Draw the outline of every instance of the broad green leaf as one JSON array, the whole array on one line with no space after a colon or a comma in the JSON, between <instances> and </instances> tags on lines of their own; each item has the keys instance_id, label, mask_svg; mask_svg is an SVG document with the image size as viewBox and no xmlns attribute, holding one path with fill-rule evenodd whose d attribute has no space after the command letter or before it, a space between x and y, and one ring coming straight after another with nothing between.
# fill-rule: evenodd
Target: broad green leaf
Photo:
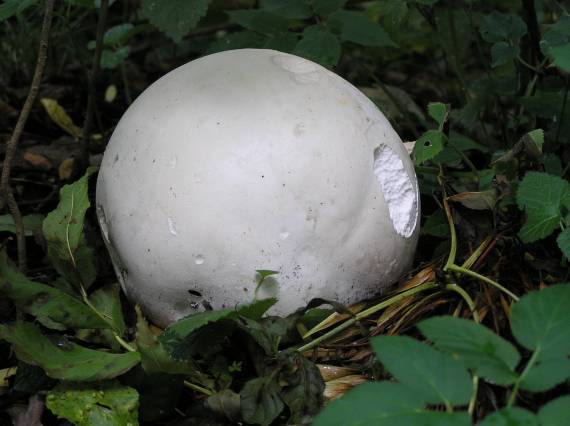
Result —
<instances>
[{"instance_id":1,"label":"broad green leaf","mask_svg":"<svg viewBox=\"0 0 570 426\"><path fill-rule=\"evenodd\" d=\"M559 20L544 34L540 43L541 49L553 62L557 66L565 72L570 72L570 16L564 13Z\"/></svg>"},{"instance_id":2,"label":"broad green leaf","mask_svg":"<svg viewBox=\"0 0 570 426\"><path fill-rule=\"evenodd\" d=\"M124 333L126 328L121 305L120 294L120 289L118 283L115 283L96 290L89 298L91 302L95 307L103 316L105 320L117 334L121 335Z\"/></svg>"},{"instance_id":3,"label":"broad green leaf","mask_svg":"<svg viewBox=\"0 0 570 426\"><path fill-rule=\"evenodd\" d=\"M522 36L526 34L527 28L525 23L518 15L510 14L505 14L494 11L492 13L484 17L480 28L480 32L484 40L488 42L493 43L504 41L518 41Z\"/></svg>"},{"instance_id":4,"label":"broad green leaf","mask_svg":"<svg viewBox=\"0 0 570 426\"><path fill-rule=\"evenodd\" d=\"M517 407L510 408L506 408L495 412L486 416L482 422L478 423L479 426L539 426L537 417L531 412L525 409Z\"/></svg>"},{"instance_id":5,"label":"broad green leaf","mask_svg":"<svg viewBox=\"0 0 570 426\"><path fill-rule=\"evenodd\" d=\"M288 19L306 19L312 17L312 12L308 2L305 0L261 0L261 9L265 10L277 15L282 16Z\"/></svg>"},{"instance_id":6,"label":"broad green leaf","mask_svg":"<svg viewBox=\"0 0 570 426\"><path fill-rule=\"evenodd\" d=\"M431 6L432 6L439 2L441 0L413 0L413 2L424 5Z\"/></svg>"},{"instance_id":7,"label":"broad green leaf","mask_svg":"<svg viewBox=\"0 0 570 426\"><path fill-rule=\"evenodd\" d=\"M516 59L520 52L520 49L518 45L511 45L504 41L500 41L492 45L491 50L492 63L491 64L492 67L497 67Z\"/></svg>"},{"instance_id":8,"label":"broad green leaf","mask_svg":"<svg viewBox=\"0 0 570 426\"><path fill-rule=\"evenodd\" d=\"M148 19L157 28L178 43L186 35L195 28L201 18L206 14L210 0L142 0L140 11L142 16Z\"/></svg>"},{"instance_id":9,"label":"broad green leaf","mask_svg":"<svg viewBox=\"0 0 570 426\"><path fill-rule=\"evenodd\" d=\"M350 41L365 46L373 46L378 47L397 46L380 24L372 21L364 15L359 12L340 10L331 14L327 19L327 24L332 28L340 33L340 39L343 41Z\"/></svg>"},{"instance_id":10,"label":"broad green leaf","mask_svg":"<svg viewBox=\"0 0 570 426\"><path fill-rule=\"evenodd\" d=\"M5 0L0 6L0 23L11 17L20 14L30 7L36 4L39 0Z\"/></svg>"},{"instance_id":11,"label":"broad green leaf","mask_svg":"<svg viewBox=\"0 0 570 426\"><path fill-rule=\"evenodd\" d=\"M537 172L528 172L520 184L516 196L518 205L521 210L525 210L527 214L527 220L525 224L519 232L520 238L525 242L532 242L550 235L559 225L561 216L560 209L561 205L566 199L570 198L570 184L559 177Z\"/></svg>"},{"instance_id":12,"label":"broad green leaf","mask_svg":"<svg viewBox=\"0 0 570 426\"><path fill-rule=\"evenodd\" d=\"M32 214L23 216L23 220L25 232L25 236L32 236L36 232L41 231L44 218L43 214ZM0 232L3 231L14 233L16 232L16 229L13 218L10 214L0 215Z\"/></svg>"},{"instance_id":13,"label":"broad green leaf","mask_svg":"<svg viewBox=\"0 0 570 426\"><path fill-rule=\"evenodd\" d=\"M238 311L240 315L253 320L258 320L277 302L277 298L267 298L258 300L250 304L239 307Z\"/></svg>"},{"instance_id":14,"label":"broad green leaf","mask_svg":"<svg viewBox=\"0 0 570 426\"><path fill-rule=\"evenodd\" d=\"M83 233L83 227L86 210L90 207L88 195L88 184L89 178L97 169L91 166L84 176L74 183L64 186L60 191L60 201L56 209L47 215L43 223L43 232L48 244L48 255L55 269L70 282L88 287L94 280L94 261L92 252L86 245Z\"/></svg>"},{"instance_id":15,"label":"broad green leaf","mask_svg":"<svg viewBox=\"0 0 570 426\"><path fill-rule=\"evenodd\" d=\"M137 319L136 344L141 357L141 365L147 374L159 373L178 374L190 375L198 370L191 359L181 360L175 360L170 356L154 334L151 332L147 322L144 318L139 307L136 307Z\"/></svg>"},{"instance_id":16,"label":"broad green leaf","mask_svg":"<svg viewBox=\"0 0 570 426\"><path fill-rule=\"evenodd\" d=\"M137 391L130 387L124 386L115 380L91 384L65 383L60 384L48 392L46 403L47 408L59 418L65 419L78 426L108 425L125 426L129 425L133 426L138 425L138 413L139 403Z\"/></svg>"},{"instance_id":17,"label":"broad green leaf","mask_svg":"<svg viewBox=\"0 0 570 426\"><path fill-rule=\"evenodd\" d=\"M342 8L346 4L348 0L313 0L312 3L313 8L316 14L322 17L326 17L330 14Z\"/></svg>"},{"instance_id":18,"label":"broad green leaf","mask_svg":"<svg viewBox=\"0 0 570 426\"><path fill-rule=\"evenodd\" d=\"M428 130L417 140L414 146L413 153L416 165L422 164L438 155L443 150L447 140L447 138L444 133L438 130Z\"/></svg>"},{"instance_id":19,"label":"broad green leaf","mask_svg":"<svg viewBox=\"0 0 570 426\"><path fill-rule=\"evenodd\" d=\"M340 57L341 51L341 46L339 41L336 36L331 33L323 25L313 25L305 28L302 39L299 41L294 50L295 54L318 63L328 68L336 66Z\"/></svg>"},{"instance_id":20,"label":"broad green leaf","mask_svg":"<svg viewBox=\"0 0 570 426\"><path fill-rule=\"evenodd\" d=\"M466 369L448 354L442 353L430 346L405 336L382 336L371 339L371 344L379 359L387 370L400 382L419 393L424 401L430 404L441 404L460 405L468 403L471 393L472 380Z\"/></svg>"},{"instance_id":21,"label":"broad green leaf","mask_svg":"<svg viewBox=\"0 0 570 426\"><path fill-rule=\"evenodd\" d=\"M246 48L261 48L268 39L264 37L264 36L252 31L238 31L240 32L230 33L225 35L211 44L207 49L206 54L216 53L221 51Z\"/></svg>"},{"instance_id":22,"label":"broad green leaf","mask_svg":"<svg viewBox=\"0 0 570 426\"><path fill-rule=\"evenodd\" d=\"M552 388L570 378L570 359L567 357L555 357L542 361L540 361L531 368L521 382L521 388L528 391L537 392L543 392Z\"/></svg>"},{"instance_id":23,"label":"broad green leaf","mask_svg":"<svg viewBox=\"0 0 570 426\"><path fill-rule=\"evenodd\" d=\"M450 233L448 221L442 211L439 209L431 215L427 217L425 224L421 228L421 232L426 235L429 235L441 238L447 237Z\"/></svg>"},{"instance_id":24,"label":"broad green leaf","mask_svg":"<svg viewBox=\"0 0 570 426\"><path fill-rule=\"evenodd\" d=\"M118 45L125 43L134 31L136 29L132 23L124 23L122 24L116 25L108 29L105 33L104 37L103 42L105 46L110 47Z\"/></svg>"},{"instance_id":25,"label":"broad green leaf","mask_svg":"<svg viewBox=\"0 0 570 426\"><path fill-rule=\"evenodd\" d=\"M121 65L128 57L130 52L129 46L123 46L115 50L107 49L102 50L101 63L101 67L105 69L114 69Z\"/></svg>"},{"instance_id":26,"label":"broad green leaf","mask_svg":"<svg viewBox=\"0 0 570 426\"><path fill-rule=\"evenodd\" d=\"M568 259L570 259L570 228L566 228L565 230L560 233L557 239L557 243L564 256Z\"/></svg>"},{"instance_id":27,"label":"broad green leaf","mask_svg":"<svg viewBox=\"0 0 570 426\"><path fill-rule=\"evenodd\" d=\"M265 10L253 9L249 9L247 10L239 10L227 12L230 18L230 21L238 24L246 29L265 34L277 34L286 32L289 27L289 20L283 17Z\"/></svg>"},{"instance_id":28,"label":"broad green leaf","mask_svg":"<svg viewBox=\"0 0 570 426\"><path fill-rule=\"evenodd\" d=\"M85 304L80 300L63 291L44 284L28 280L8 258L5 250L0 250L0 293L11 299L16 306L23 311L35 317L43 325L49 328L60 330L64 330L68 328L109 328L109 325L98 316Z\"/></svg>"},{"instance_id":29,"label":"broad green leaf","mask_svg":"<svg viewBox=\"0 0 570 426\"><path fill-rule=\"evenodd\" d=\"M340 398L329 403L315 419L314 426L411 426L472 426L469 417L466 412L449 413L429 411L422 409L424 404L420 396L409 388L398 383L384 382L370 382L356 387Z\"/></svg>"},{"instance_id":30,"label":"broad green leaf","mask_svg":"<svg viewBox=\"0 0 570 426\"><path fill-rule=\"evenodd\" d=\"M280 390L279 386L276 382L275 378L269 376L253 379L248 381L240 392L241 408L242 415L245 422L249 424L270 425L283 410L284 404L279 394Z\"/></svg>"},{"instance_id":31,"label":"broad green leaf","mask_svg":"<svg viewBox=\"0 0 570 426\"><path fill-rule=\"evenodd\" d=\"M256 270L256 273L259 274L262 279L263 279L270 276L279 274L279 272L278 271L270 270Z\"/></svg>"},{"instance_id":32,"label":"broad green leaf","mask_svg":"<svg viewBox=\"0 0 570 426\"><path fill-rule=\"evenodd\" d=\"M471 46L473 38L469 17L463 8L449 8L434 8L434 12L437 30L437 40L445 52L456 74L461 73L464 67L465 59L471 55Z\"/></svg>"},{"instance_id":33,"label":"broad green leaf","mask_svg":"<svg viewBox=\"0 0 570 426\"><path fill-rule=\"evenodd\" d=\"M25 322L17 322L10 325L0 325L0 338L10 342L14 351L19 359L27 363L41 367L49 377L65 380L76 381L96 381L114 378L128 371L140 361L140 356L138 352L130 352L119 354L105 352L89 349L70 342L62 336L51 339L43 335L36 325Z\"/></svg>"},{"instance_id":34,"label":"broad green leaf","mask_svg":"<svg viewBox=\"0 0 570 426\"><path fill-rule=\"evenodd\" d=\"M568 408L570 405L570 395L566 395L553 400L542 406L538 413L538 417L540 421L540 426L567 426L570 422L570 411Z\"/></svg>"},{"instance_id":35,"label":"broad green leaf","mask_svg":"<svg viewBox=\"0 0 570 426\"><path fill-rule=\"evenodd\" d=\"M409 9L408 4L406 0L379 0L377 4L378 4L378 9L385 20L394 25L399 25L405 19L408 14Z\"/></svg>"},{"instance_id":36,"label":"broad green leaf","mask_svg":"<svg viewBox=\"0 0 570 426\"><path fill-rule=\"evenodd\" d=\"M291 53L295 48L298 42L298 35L291 32L280 34L273 36L268 37L263 45L263 48L275 50L287 53Z\"/></svg>"},{"instance_id":37,"label":"broad green leaf","mask_svg":"<svg viewBox=\"0 0 570 426\"><path fill-rule=\"evenodd\" d=\"M538 360L542 361L552 358L570 355L570 316L567 311L570 304L570 284L556 284L538 291L531 292L522 297L512 308L510 321L512 332L519 343L529 350L534 351L541 351Z\"/></svg>"},{"instance_id":38,"label":"broad green leaf","mask_svg":"<svg viewBox=\"0 0 570 426\"><path fill-rule=\"evenodd\" d=\"M447 316L431 317L419 323L418 327L423 334L439 348L449 352L457 359L468 368L472 369L476 374L494 383L505 385L514 383L518 376L515 371L521 356L513 345L484 326L469 320Z\"/></svg>"},{"instance_id":39,"label":"broad green leaf","mask_svg":"<svg viewBox=\"0 0 570 426\"><path fill-rule=\"evenodd\" d=\"M427 109L428 113L431 118L435 120L439 127L440 132L441 131L449 113L448 105L440 102L433 102L428 104Z\"/></svg>"}]
</instances>

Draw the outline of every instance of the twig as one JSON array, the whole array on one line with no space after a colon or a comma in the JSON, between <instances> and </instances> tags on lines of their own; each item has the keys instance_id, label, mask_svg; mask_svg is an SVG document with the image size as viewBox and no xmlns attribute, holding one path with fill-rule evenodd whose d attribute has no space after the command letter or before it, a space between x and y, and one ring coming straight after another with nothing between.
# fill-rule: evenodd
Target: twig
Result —
<instances>
[{"instance_id":1,"label":"twig","mask_svg":"<svg viewBox=\"0 0 570 426\"><path fill-rule=\"evenodd\" d=\"M38 93L46 63L49 37L51 28L55 0L46 0L38 53L38 57L29 93L22 108L13 132L6 146L6 152L1 177L1 186L3 195L15 223L19 269L25 273L27 263L26 254L25 233L22 215L14 196L10 183L11 168L15 155L19 141L33 105Z\"/></svg>"},{"instance_id":2,"label":"twig","mask_svg":"<svg viewBox=\"0 0 570 426\"><path fill-rule=\"evenodd\" d=\"M86 113L82 131L81 144L80 165L78 173L82 173L87 168L89 161L89 145L91 128L95 109L96 95L96 82L99 70L103 47L103 42L108 10L108 0L101 0L96 36L96 43L92 66L91 70L88 74L88 96Z\"/></svg>"}]
</instances>

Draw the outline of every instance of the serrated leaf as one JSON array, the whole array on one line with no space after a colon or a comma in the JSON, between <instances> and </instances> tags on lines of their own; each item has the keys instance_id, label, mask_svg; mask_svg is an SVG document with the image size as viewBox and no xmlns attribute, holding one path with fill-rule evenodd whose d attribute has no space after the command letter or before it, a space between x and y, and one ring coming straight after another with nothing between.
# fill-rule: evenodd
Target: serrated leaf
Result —
<instances>
[{"instance_id":1,"label":"serrated leaf","mask_svg":"<svg viewBox=\"0 0 570 426\"><path fill-rule=\"evenodd\" d=\"M466 369L449 355L440 352L428 345L417 341L406 336L381 336L372 339L371 344L379 359L387 370L400 382L420 394L423 400L430 404L437 404L460 405L468 403L471 393L471 378Z\"/></svg>"},{"instance_id":2,"label":"serrated leaf","mask_svg":"<svg viewBox=\"0 0 570 426\"><path fill-rule=\"evenodd\" d=\"M249 30L256 31L265 34L277 34L286 32L289 27L289 20L283 17L265 10L253 9L247 10L238 10L229 12L225 12L229 15L231 21Z\"/></svg>"},{"instance_id":3,"label":"serrated leaf","mask_svg":"<svg viewBox=\"0 0 570 426\"><path fill-rule=\"evenodd\" d=\"M440 102L433 102L428 104L427 109L428 113L431 118L435 120L439 127L440 132L441 131L445 122L447 119L449 112L448 105Z\"/></svg>"},{"instance_id":4,"label":"serrated leaf","mask_svg":"<svg viewBox=\"0 0 570 426\"><path fill-rule=\"evenodd\" d=\"M277 298L267 298L258 300L250 304L241 306L238 311L240 315L253 320L258 320L277 302Z\"/></svg>"},{"instance_id":5,"label":"serrated leaf","mask_svg":"<svg viewBox=\"0 0 570 426\"><path fill-rule=\"evenodd\" d=\"M383 382L372 382L359 385L340 398L329 403L315 419L313 426L361 426L365 425L384 426L471 426L469 417L466 412L450 413L427 411L422 408L424 403L419 395L404 385L385 381Z\"/></svg>"},{"instance_id":6,"label":"serrated leaf","mask_svg":"<svg viewBox=\"0 0 570 426\"><path fill-rule=\"evenodd\" d=\"M556 357L541 361L540 361L530 369L521 382L521 388L528 391L537 392L543 392L552 388L570 378L570 360L566 357Z\"/></svg>"},{"instance_id":7,"label":"serrated leaf","mask_svg":"<svg viewBox=\"0 0 570 426\"><path fill-rule=\"evenodd\" d=\"M540 421L540 426L565 426L570 424L570 410L567 409L570 405L570 394L565 396L562 396L549 402L541 407L538 413L538 417Z\"/></svg>"},{"instance_id":8,"label":"serrated leaf","mask_svg":"<svg viewBox=\"0 0 570 426\"><path fill-rule=\"evenodd\" d=\"M505 14L494 11L492 13L484 17L480 28L480 32L484 40L491 43L495 43L503 41L511 41L516 42L528 31L525 23L518 15L510 14Z\"/></svg>"},{"instance_id":9,"label":"serrated leaf","mask_svg":"<svg viewBox=\"0 0 570 426\"><path fill-rule=\"evenodd\" d=\"M46 373L50 377L58 379L74 381L95 381L113 378L124 373L140 362L140 356L138 352L130 352L118 354L99 351L86 348L70 342L62 336L57 336L52 340L43 335L36 325L25 322L17 322L10 325L0 325L0 338L10 342L14 351L19 359L29 364L40 366Z\"/></svg>"},{"instance_id":10,"label":"serrated leaf","mask_svg":"<svg viewBox=\"0 0 570 426\"><path fill-rule=\"evenodd\" d=\"M551 358L570 355L570 315L568 315L568 306L570 306L570 284L556 284L540 290L528 293L524 296L513 306L510 319L512 332L519 343L529 350L541 352L537 360L542 361Z\"/></svg>"},{"instance_id":11,"label":"serrated leaf","mask_svg":"<svg viewBox=\"0 0 570 426\"><path fill-rule=\"evenodd\" d=\"M140 11L142 16L148 19L157 28L178 43L186 35L193 29L194 29L202 17L206 15L210 0L142 0Z\"/></svg>"},{"instance_id":12,"label":"serrated leaf","mask_svg":"<svg viewBox=\"0 0 570 426\"><path fill-rule=\"evenodd\" d=\"M306 19L312 17L312 12L308 2L305 0L261 0L261 9L265 10L288 19Z\"/></svg>"},{"instance_id":13,"label":"serrated leaf","mask_svg":"<svg viewBox=\"0 0 570 426\"><path fill-rule=\"evenodd\" d=\"M520 52L520 49L518 45L511 45L504 41L500 41L500 42L493 44L491 48L491 54L492 60L491 67L497 67L516 59Z\"/></svg>"},{"instance_id":14,"label":"serrated leaf","mask_svg":"<svg viewBox=\"0 0 570 426\"><path fill-rule=\"evenodd\" d=\"M36 4L38 0L5 0L0 6L0 23L11 17L20 14L30 7Z\"/></svg>"},{"instance_id":15,"label":"serrated leaf","mask_svg":"<svg viewBox=\"0 0 570 426\"><path fill-rule=\"evenodd\" d=\"M438 130L428 130L417 140L414 146L413 153L415 164L420 165L438 155L443 149L446 143L447 139L444 133Z\"/></svg>"},{"instance_id":16,"label":"serrated leaf","mask_svg":"<svg viewBox=\"0 0 570 426\"><path fill-rule=\"evenodd\" d=\"M30 214L23 217L23 221L26 236L32 236L36 232L41 231L42 227L42 223L45 217L41 214ZM9 214L0 216L0 232L7 232L16 233L16 229L13 217Z\"/></svg>"},{"instance_id":17,"label":"serrated leaf","mask_svg":"<svg viewBox=\"0 0 570 426\"><path fill-rule=\"evenodd\" d=\"M570 259L570 228L566 228L565 230L560 233L557 239L557 243L564 256L568 259Z\"/></svg>"},{"instance_id":18,"label":"serrated leaf","mask_svg":"<svg viewBox=\"0 0 570 426\"><path fill-rule=\"evenodd\" d=\"M90 301L100 313L101 313L105 320L118 335L122 335L125 331L126 327L122 310L120 296L120 289L118 283L113 283L97 290L89 297Z\"/></svg>"},{"instance_id":19,"label":"serrated leaf","mask_svg":"<svg viewBox=\"0 0 570 426\"><path fill-rule=\"evenodd\" d=\"M322 25L313 25L305 28L302 39L299 41L294 50L295 54L318 63L328 68L336 66L340 57L341 51L341 46L336 36L331 33Z\"/></svg>"},{"instance_id":20,"label":"serrated leaf","mask_svg":"<svg viewBox=\"0 0 570 426\"><path fill-rule=\"evenodd\" d=\"M505 385L514 383L518 376L515 369L520 359L519 353L511 343L497 335L483 325L477 324L469 320L447 316L431 317L419 323L418 327L424 336L434 343L438 348L449 352L464 365L468 368L473 370L476 374L494 383Z\"/></svg>"},{"instance_id":21,"label":"serrated leaf","mask_svg":"<svg viewBox=\"0 0 570 426\"><path fill-rule=\"evenodd\" d=\"M88 187L89 177L98 170L91 166L84 176L72 184L66 185L60 190L60 201L56 209L47 215L43 223L43 232L48 245L48 255L55 269L68 281L77 285L81 284L87 288L95 279L93 253L86 245L83 233L83 227L85 214L90 205L88 194Z\"/></svg>"},{"instance_id":22,"label":"serrated leaf","mask_svg":"<svg viewBox=\"0 0 570 426\"><path fill-rule=\"evenodd\" d=\"M262 47L267 40L264 36L252 31L240 31L233 33L227 34L210 44L206 52L208 54L216 53L221 51L246 48L257 48Z\"/></svg>"},{"instance_id":23,"label":"serrated leaf","mask_svg":"<svg viewBox=\"0 0 570 426\"><path fill-rule=\"evenodd\" d=\"M374 46L376 47L397 46L380 24L372 21L364 15L359 12L340 10L331 14L327 19L327 24L332 28L340 33L340 39L343 41L350 41L365 46Z\"/></svg>"},{"instance_id":24,"label":"serrated leaf","mask_svg":"<svg viewBox=\"0 0 570 426\"><path fill-rule=\"evenodd\" d=\"M566 72L570 72L570 16L563 13L558 22L551 26L549 30L545 32L540 43L540 47L544 54L550 58L556 66Z\"/></svg>"},{"instance_id":25,"label":"serrated leaf","mask_svg":"<svg viewBox=\"0 0 570 426\"><path fill-rule=\"evenodd\" d=\"M49 328L60 330L74 327L79 328L93 328L102 329L109 328L109 325L93 312L88 306L78 299L61 290L49 286L45 284L34 282L25 277L19 270L8 258L5 250L0 250L0 292L12 300L15 305L24 312L34 316L43 325Z\"/></svg>"},{"instance_id":26,"label":"serrated leaf","mask_svg":"<svg viewBox=\"0 0 570 426\"><path fill-rule=\"evenodd\" d=\"M138 413L139 403L137 391L130 387L121 385L118 381L108 381L99 383L89 384L65 383L60 384L48 392L46 399L46 407L59 418L65 419L78 426L107 425L134 426L138 424Z\"/></svg>"},{"instance_id":27,"label":"serrated leaf","mask_svg":"<svg viewBox=\"0 0 570 426\"><path fill-rule=\"evenodd\" d=\"M521 210L525 210L527 214L527 221L518 234L524 242L532 242L550 235L558 226L561 218L560 208L566 199L570 198L570 184L559 177L537 172L528 172L520 184L516 196L518 205Z\"/></svg>"},{"instance_id":28,"label":"serrated leaf","mask_svg":"<svg viewBox=\"0 0 570 426\"><path fill-rule=\"evenodd\" d=\"M346 4L348 0L313 0L312 3L313 8L316 14L322 17L326 17L330 14L342 8Z\"/></svg>"},{"instance_id":29,"label":"serrated leaf","mask_svg":"<svg viewBox=\"0 0 570 426\"><path fill-rule=\"evenodd\" d=\"M512 425L521 426L539 426L538 419L533 413L525 409L517 407L512 407L510 408L505 408L495 412L485 417L483 421L478 424L480 426L514 426Z\"/></svg>"},{"instance_id":30,"label":"serrated leaf","mask_svg":"<svg viewBox=\"0 0 570 426\"><path fill-rule=\"evenodd\" d=\"M270 425L283 410L284 404L279 394L280 388L273 377L270 376L253 379L248 381L240 392L241 410L243 418L248 424Z\"/></svg>"},{"instance_id":31,"label":"serrated leaf","mask_svg":"<svg viewBox=\"0 0 570 426\"><path fill-rule=\"evenodd\" d=\"M289 32L286 33L268 37L263 45L263 48L275 50L287 53L291 53L295 48L298 42L298 35L295 33Z\"/></svg>"},{"instance_id":32,"label":"serrated leaf","mask_svg":"<svg viewBox=\"0 0 570 426\"><path fill-rule=\"evenodd\" d=\"M71 118L64 109L56 100L47 98L42 98L40 101L45 110L50 118L55 123L62 129L77 140L81 138L82 134L82 130L78 127L75 124Z\"/></svg>"},{"instance_id":33,"label":"serrated leaf","mask_svg":"<svg viewBox=\"0 0 570 426\"><path fill-rule=\"evenodd\" d=\"M449 236L450 231L448 222L442 210L438 210L432 214L433 215L428 216L425 223L421 228L421 232L426 235L429 235L441 238Z\"/></svg>"}]
</instances>

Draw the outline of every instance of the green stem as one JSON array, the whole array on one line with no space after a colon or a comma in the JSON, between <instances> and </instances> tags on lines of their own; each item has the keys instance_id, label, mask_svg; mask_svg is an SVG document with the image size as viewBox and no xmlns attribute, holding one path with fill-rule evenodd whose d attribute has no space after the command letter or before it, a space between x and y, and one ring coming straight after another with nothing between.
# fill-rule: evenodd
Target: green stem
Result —
<instances>
[{"instance_id":1,"label":"green stem","mask_svg":"<svg viewBox=\"0 0 570 426\"><path fill-rule=\"evenodd\" d=\"M457 237L452 215L449 206L448 202L446 198L444 198L444 209L447 217L450 230L451 238L451 245L449 255L446 263L443 270L446 271L452 266L454 266L456 256L457 252Z\"/></svg>"},{"instance_id":2,"label":"green stem","mask_svg":"<svg viewBox=\"0 0 570 426\"><path fill-rule=\"evenodd\" d=\"M467 275L471 277L479 280L491 285L495 287L506 294L510 297L515 301L519 301L519 297L506 288L501 285L495 281L489 278L471 270L452 264L450 265L446 265L446 269L460 274Z\"/></svg>"},{"instance_id":3,"label":"green stem","mask_svg":"<svg viewBox=\"0 0 570 426\"><path fill-rule=\"evenodd\" d=\"M509 396L508 400L507 407L511 407L515 401L517 396L520 385L530 370L534 365L540 353L540 346L534 352L529 360L526 365L525 368L515 383L513 388Z\"/></svg>"},{"instance_id":4,"label":"green stem","mask_svg":"<svg viewBox=\"0 0 570 426\"><path fill-rule=\"evenodd\" d=\"M467 292L463 288L453 282L452 284L446 284L446 289L453 291L457 293L462 297L469 307L474 318L475 322L480 323L480 318L475 308L475 304L473 300Z\"/></svg>"},{"instance_id":5,"label":"green stem","mask_svg":"<svg viewBox=\"0 0 570 426\"><path fill-rule=\"evenodd\" d=\"M208 389L190 382L185 380L184 383L185 386L196 391L208 396L210 396L214 394L215 393Z\"/></svg>"},{"instance_id":6,"label":"green stem","mask_svg":"<svg viewBox=\"0 0 570 426\"><path fill-rule=\"evenodd\" d=\"M433 282L429 282L411 288L400 293L363 311L348 319L343 323L328 332L308 343L298 348L297 351L303 353L316 347L324 341L334 336L353 325L359 321L397 302L415 294L437 287L437 284Z\"/></svg>"}]
</instances>

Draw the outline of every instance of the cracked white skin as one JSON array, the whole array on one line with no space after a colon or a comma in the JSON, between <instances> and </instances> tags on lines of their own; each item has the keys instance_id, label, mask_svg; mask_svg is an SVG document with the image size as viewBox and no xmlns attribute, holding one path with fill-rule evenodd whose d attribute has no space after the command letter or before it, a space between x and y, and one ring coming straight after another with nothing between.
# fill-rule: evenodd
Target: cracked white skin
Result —
<instances>
[{"instance_id":1,"label":"cracked white skin","mask_svg":"<svg viewBox=\"0 0 570 426\"><path fill-rule=\"evenodd\" d=\"M264 281L258 297L278 296L279 301L271 313L288 314L316 297L351 303L373 295L400 278L412 261L418 235L418 188L413 166L401 141L382 113L362 93L340 77L310 61L272 50L244 49L210 55L177 68L150 86L131 106L120 121L105 152L97 186L97 206L102 229L123 288L154 322L163 326L186 315L204 309L204 300L217 309L251 301L255 290L255 269L279 270L280 274Z\"/></svg>"}]
</instances>

